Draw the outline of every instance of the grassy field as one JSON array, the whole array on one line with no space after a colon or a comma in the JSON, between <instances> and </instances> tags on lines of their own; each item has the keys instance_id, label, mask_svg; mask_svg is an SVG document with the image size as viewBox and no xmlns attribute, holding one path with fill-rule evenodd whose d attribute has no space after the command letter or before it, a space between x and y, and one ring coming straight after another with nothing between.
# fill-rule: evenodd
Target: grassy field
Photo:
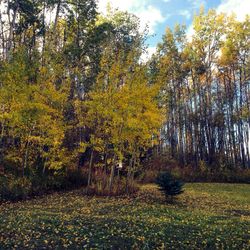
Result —
<instances>
[{"instance_id":1,"label":"grassy field","mask_svg":"<svg viewBox=\"0 0 250 250\"><path fill-rule=\"evenodd\" d=\"M139 194L132 198L110 198L86 197L79 191L51 195L33 200L9 204L0 205L0 249L112 249L250 249L250 185L226 184L186 184L185 193L181 195L175 204L166 204L154 185L143 186Z\"/></svg>"}]
</instances>

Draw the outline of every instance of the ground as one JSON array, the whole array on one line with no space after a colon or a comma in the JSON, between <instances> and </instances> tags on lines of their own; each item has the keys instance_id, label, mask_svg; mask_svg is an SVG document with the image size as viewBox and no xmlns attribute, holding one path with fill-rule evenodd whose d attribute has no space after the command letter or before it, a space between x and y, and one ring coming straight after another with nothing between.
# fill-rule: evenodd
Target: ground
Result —
<instances>
[{"instance_id":1,"label":"ground","mask_svg":"<svg viewBox=\"0 0 250 250\"><path fill-rule=\"evenodd\" d=\"M4 204L0 205L0 249L250 249L250 185L230 184L201 184L186 184L185 191L174 204L166 204L154 185L148 185L142 186L141 191L135 197L107 198L83 196L81 190L71 192L55 194L23 202Z\"/></svg>"}]
</instances>

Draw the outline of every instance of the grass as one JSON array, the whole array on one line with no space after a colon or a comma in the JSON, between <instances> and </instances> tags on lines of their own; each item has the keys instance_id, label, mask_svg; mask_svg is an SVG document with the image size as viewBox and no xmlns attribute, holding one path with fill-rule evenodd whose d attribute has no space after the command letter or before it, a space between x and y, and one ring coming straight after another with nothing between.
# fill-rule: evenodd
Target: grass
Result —
<instances>
[{"instance_id":1,"label":"grass","mask_svg":"<svg viewBox=\"0 0 250 250\"><path fill-rule=\"evenodd\" d=\"M0 249L132 249L249 249L250 237L250 185L232 184L207 184L189 184L185 185L185 191L174 204L165 204L164 199L159 193L154 185L142 186L140 193L132 198L103 198L83 196L81 190L65 193L55 194L23 202L3 204L0 207Z\"/></svg>"}]
</instances>

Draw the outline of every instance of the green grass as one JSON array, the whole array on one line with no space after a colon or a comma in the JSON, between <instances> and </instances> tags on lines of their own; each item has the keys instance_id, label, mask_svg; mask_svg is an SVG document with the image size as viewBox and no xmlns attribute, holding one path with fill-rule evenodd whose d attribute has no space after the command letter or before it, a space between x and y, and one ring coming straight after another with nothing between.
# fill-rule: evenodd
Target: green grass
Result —
<instances>
[{"instance_id":1,"label":"green grass","mask_svg":"<svg viewBox=\"0 0 250 250\"><path fill-rule=\"evenodd\" d=\"M0 249L81 249L85 248L90 249L249 249L250 231L250 185L230 184L186 184L185 193L181 195L175 204L165 204L164 199L158 192L154 185L143 186L139 194L132 198L91 198L82 195L81 190L60 194L55 194L32 200L15 203L4 204L0 206Z\"/></svg>"}]
</instances>

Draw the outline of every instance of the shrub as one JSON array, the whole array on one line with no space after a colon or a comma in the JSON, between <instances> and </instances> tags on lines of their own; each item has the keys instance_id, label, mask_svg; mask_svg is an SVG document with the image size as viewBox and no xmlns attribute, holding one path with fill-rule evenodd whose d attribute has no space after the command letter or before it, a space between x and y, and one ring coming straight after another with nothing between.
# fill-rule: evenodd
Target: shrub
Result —
<instances>
[{"instance_id":1,"label":"shrub","mask_svg":"<svg viewBox=\"0 0 250 250\"><path fill-rule=\"evenodd\" d=\"M0 175L0 201L4 201L11 200L13 201L20 200L39 195L41 195L55 191L68 190L82 186L86 186L87 182L87 177L85 173L81 171L71 171L66 173L40 175L34 172L28 178L26 177L23 178L16 175L7 175L9 176Z\"/></svg>"},{"instance_id":2,"label":"shrub","mask_svg":"<svg viewBox=\"0 0 250 250\"><path fill-rule=\"evenodd\" d=\"M156 178L157 178L157 174L158 174L156 170L147 169L147 170L141 172L139 177L138 180L141 183L147 184L148 183L154 183Z\"/></svg>"},{"instance_id":3,"label":"shrub","mask_svg":"<svg viewBox=\"0 0 250 250\"><path fill-rule=\"evenodd\" d=\"M88 195L107 196L119 196L127 194L133 194L139 191L139 187L135 181L131 181L127 182L125 178L119 178L115 177L113 185L111 192L110 193L109 184L109 180L108 176L106 176L101 179L97 178L93 181L92 185L85 189L84 194Z\"/></svg>"},{"instance_id":4,"label":"shrub","mask_svg":"<svg viewBox=\"0 0 250 250\"><path fill-rule=\"evenodd\" d=\"M25 199L31 194L32 186L31 182L29 179L25 178L13 178L15 179L10 179L3 182L0 187L0 194L1 192L0 200L11 200L15 201L16 200Z\"/></svg>"},{"instance_id":5,"label":"shrub","mask_svg":"<svg viewBox=\"0 0 250 250\"><path fill-rule=\"evenodd\" d=\"M68 183L70 187L78 187L87 186L88 178L88 173L80 170L70 170L72 171L68 171L66 176L66 180Z\"/></svg>"},{"instance_id":6,"label":"shrub","mask_svg":"<svg viewBox=\"0 0 250 250\"><path fill-rule=\"evenodd\" d=\"M0 176L0 201L3 201L5 199L5 195L7 188L7 178L4 176Z\"/></svg>"},{"instance_id":7,"label":"shrub","mask_svg":"<svg viewBox=\"0 0 250 250\"><path fill-rule=\"evenodd\" d=\"M12 197L15 200L24 199L28 197L31 191L31 185L32 187L31 181L27 178L17 178L19 179L15 179L9 183L9 186Z\"/></svg>"},{"instance_id":8,"label":"shrub","mask_svg":"<svg viewBox=\"0 0 250 250\"><path fill-rule=\"evenodd\" d=\"M171 198L172 201L174 197L182 193L183 193L183 187L184 183L174 178L170 173L166 172L160 172L156 179L156 183L159 187L159 190L165 195L166 199Z\"/></svg>"}]
</instances>

